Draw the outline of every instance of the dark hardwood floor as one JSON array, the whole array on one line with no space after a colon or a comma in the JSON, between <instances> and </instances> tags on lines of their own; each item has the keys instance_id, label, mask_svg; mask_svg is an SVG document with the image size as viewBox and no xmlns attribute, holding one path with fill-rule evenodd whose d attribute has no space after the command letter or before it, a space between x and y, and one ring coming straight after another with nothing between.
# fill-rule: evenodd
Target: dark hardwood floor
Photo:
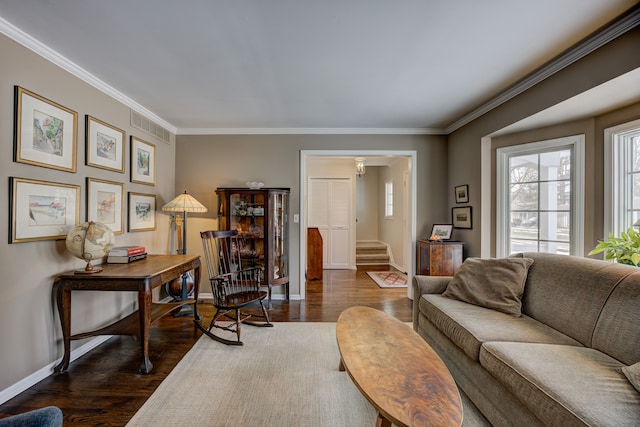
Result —
<instances>
[{"instance_id":1,"label":"dark hardwood floor","mask_svg":"<svg viewBox=\"0 0 640 427\"><path fill-rule=\"evenodd\" d=\"M54 374L0 406L0 418L45 406L56 405L64 412L64 426L124 426L189 350L201 334L194 326L191 317L174 317L168 314L152 326L150 341L150 357L154 366L151 375L142 375L137 373L140 355L138 342L133 337L119 336L112 338L71 363L69 369L64 374ZM366 275L364 271L389 270L388 266L370 266L356 270L324 270L323 280L311 281L307 286L305 301L274 301L270 314L273 322L335 322L343 310L354 305L363 305L381 310L405 322L412 321L412 302L407 297L407 288L380 288ZM214 309L204 301L198 308L204 318L202 324L208 324ZM176 396L176 399L188 399L188 396ZM207 285L202 292L210 292Z\"/></svg>"}]
</instances>

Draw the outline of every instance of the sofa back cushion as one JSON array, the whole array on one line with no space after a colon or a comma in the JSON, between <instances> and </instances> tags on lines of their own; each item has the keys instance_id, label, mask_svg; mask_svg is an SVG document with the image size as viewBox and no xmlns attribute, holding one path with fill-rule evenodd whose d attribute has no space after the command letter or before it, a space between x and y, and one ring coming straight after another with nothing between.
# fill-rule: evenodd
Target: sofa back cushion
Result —
<instances>
[{"instance_id":1,"label":"sofa back cushion","mask_svg":"<svg viewBox=\"0 0 640 427\"><path fill-rule=\"evenodd\" d=\"M597 321L607 300L618 283L635 271L633 267L593 259L563 255L540 253L525 253L524 256L535 260L529 270L524 291L522 312L527 315L550 326L571 337L588 347L592 347L592 340Z\"/></svg>"},{"instance_id":2,"label":"sofa back cushion","mask_svg":"<svg viewBox=\"0 0 640 427\"><path fill-rule=\"evenodd\" d=\"M604 307L595 328L592 347L609 355L628 365L640 362L640 269L636 267L629 267L637 271L622 280L618 286L613 290Z\"/></svg>"}]
</instances>

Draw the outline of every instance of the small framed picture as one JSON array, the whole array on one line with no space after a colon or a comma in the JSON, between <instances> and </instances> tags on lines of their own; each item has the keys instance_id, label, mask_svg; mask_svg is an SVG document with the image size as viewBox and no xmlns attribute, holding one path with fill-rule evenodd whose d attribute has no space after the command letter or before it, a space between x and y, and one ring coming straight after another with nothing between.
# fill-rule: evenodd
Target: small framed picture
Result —
<instances>
[{"instance_id":1,"label":"small framed picture","mask_svg":"<svg viewBox=\"0 0 640 427\"><path fill-rule=\"evenodd\" d=\"M128 231L131 232L146 231L155 230L155 222L156 196L152 194L147 194L132 192L128 192Z\"/></svg>"},{"instance_id":2,"label":"small framed picture","mask_svg":"<svg viewBox=\"0 0 640 427\"><path fill-rule=\"evenodd\" d=\"M434 224L431 231L430 238L436 236L441 240L448 240L451 238L453 226L452 224Z\"/></svg>"},{"instance_id":3,"label":"small framed picture","mask_svg":"<svg viewBox=\"0 0 640 427\"><path fill-rule=\"evenodd\" d=\"M43 240L58 240L66 238L67 234L79 223L80 201L80 185L65 184L10 177L10 188L12 204L10 214L11 234L9 243L18 243Z\"/></svg>"},{"instance_id":4,"label":"small framed picture","mask_svg":"<svg viewBox=\"0 0 640 427\"><path fill-rule=\"evenodd\" d=\"M18 162L76 173L77 131L77 112L56 103L18 86L15 86L14 148L14 160Z\"/></svg>"},{"instance_id":5,"label":"small framed picture","mask_svg":"<svg viewBox=\"0 0 640 427\"><path fill-rule=\"evenodd\" d=\"M155 165L156 161L155 150L155 145L142 140L134 136L131 136L131 182L151 185L155 185L156 181L156 171Z\"/></svg>"},{"instance_id":6,"label":"small framed picture","mask_svg":"<svg viewBox=\"0 0 640 427\"><path fill-rule=\"evenodd\" d=\"M456 207L452 208L452 222L454 228L468 229L472 229L472 217L471 206L465 207Z\"/></svg>"},{"instance_id":7,"label":"small framed picture","mask_svg":"<svg viewBox=\"0 0 640 427\"><path fill-rule=\"evenodd\" d=\"M124 233L124 184L115 182L91 178L87 178L87 221L101 222L110 227L114 234L120 234Z\"/></svg>"},{"instance_id":8,"label":"small framed picture","mask_svg":"<svg viewBox=\"0 0 640 427\"><path fill-rule=\"evenodd\" d=\"M114 171L124 174L125 168L125 132L91 116L86 115L86 125L85 129L86 137L86 165Z\"/></svg>"},{"instance_id":9,"label":"small framed picture","mask_svg":"<svg viewBox=\"0 0 640 427\"><path fill-rule=\"evenodd\" d=\"M469 203L468 185L461 185L454 188L455 196L456 203Z\"/></svg>"}]
</instances>

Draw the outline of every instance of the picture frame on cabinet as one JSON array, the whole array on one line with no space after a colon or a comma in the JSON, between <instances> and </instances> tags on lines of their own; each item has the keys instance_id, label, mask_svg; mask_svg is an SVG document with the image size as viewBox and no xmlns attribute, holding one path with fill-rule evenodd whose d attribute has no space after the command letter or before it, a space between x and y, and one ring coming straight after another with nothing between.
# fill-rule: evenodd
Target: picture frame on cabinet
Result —
<instances>
[{"instance_id":1,"label":"picture frame on cabinet","mask_svg":"<svg viewBox=\"0 0 640 427\"><path fill-rule=\"evenodd\" d=\"M10 219L11 231L9 243L19 243L44 240L56 240L65 239L68 233L79 223L80 203L80 186L52 182L10 177L10 196L11 202Z\"/></svg>"},{"instance_id":2,"label":"picture frame on cabinet","mask_svg":"<svg viewBox=\"0 0 640 427\"><path fill-rule=\"evenodd\" d=\"M124 184L110 181L92 178L87 178L87 221L100 222L108 226L112 230L114 234L124 234Z\"/></svg>"},{"instance_id":3,"label":"picture frame on cabinet","mask_svg":"<svg viewBox=\"0 0 640 427\"><path fill-rule=\"evenodd\" d=\"M449 240L452 235L453 224L433 224L430 236L428 237L437 236L442 240Z\"/></svg>"},{"instance_id":4,"label":"picture frame on cabinet","mask_svg":"<svg viewBox=\"0 0 640 427\"><path fill-rule=\"evenodd\" d=\"M131 162L131 182L149 185L156 185L156 162L155 145L131 135L131 148L130 152Z\"/></svg>"},{"instance_id":5,"label":"picture frame on cabinet","mask_svg":"<svg viewBox=\"0 0 640 427\"><path fill-rule=\"evenodd\" d=\"M468 185L461 185L454 187L454 190L456 203L469 203Z\"/></svg>"},{"instance_id":6,"label":"picture frame on cabinet","mask_svg":"<svg viewBox=\"0 0 640 427\"><path fill-rule=\"evenodd\" d=\"M113 171L121 173L125 173L125 141L126 135L124 131L98 119L89 115L85 115L85 131L86 165Z\"/></svg>"},{"instance_id":7,"label":"picture frame on cabinet","mask_svg":"<svg viewBox=\"0 0 640 427\"><path fill-rule=\"evenodd\" d=\"M14 162L27 164L76 173L77 137L77 112L19 86L15 86L14 133Z\"/></svg>"},{"instance_id":8,"label":"picture frame on cabinet","mask_svg":"<svg viewBox=\"0 0 640 427\"><path fill-rule=\"evenodd\" d=\"M155 222L156 196L152 194L148 194L133 192L128 192L128 231L131 232L148 231L155 230L156 227Z\"/></svg>"},{"instance_id":9,"label":"picture frame on cabinet","mask_svg":"<svg viewBox=\"0 0 640 427\"><path fill-rule=\"evenodd\" d=\"M465 207L456 207L452 208L452 223L454 228L465 229L472 229L472 209L470 205Z\"/></svg>"}]
</instances>

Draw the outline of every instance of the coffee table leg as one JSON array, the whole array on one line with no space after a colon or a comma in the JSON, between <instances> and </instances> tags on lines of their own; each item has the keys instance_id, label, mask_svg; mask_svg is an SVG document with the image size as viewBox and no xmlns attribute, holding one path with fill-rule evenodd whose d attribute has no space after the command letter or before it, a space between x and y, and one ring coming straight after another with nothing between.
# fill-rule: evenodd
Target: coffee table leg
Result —
<instances>
[{"instance_id":1,"label":"coffee table leg","mask_svg":"<svg viewBox=\"0 0 640 427\"><path fill-rule=\"evenodd\" d=\"M339 371L346 371L346 369L343 362L342 358L341 357L339 364Z\"/></svg>"},{"instance_id":2,"label":"coffee table leg","mask_svg":"<svg viewBox=\"0 0 640 427\"><path fill-rule=\"evenodd\" d=\"M391 427L392 425L392 423L381 415L379 412L378 415L376 422L376 427Z\"/></svg>"}]
</instances>

